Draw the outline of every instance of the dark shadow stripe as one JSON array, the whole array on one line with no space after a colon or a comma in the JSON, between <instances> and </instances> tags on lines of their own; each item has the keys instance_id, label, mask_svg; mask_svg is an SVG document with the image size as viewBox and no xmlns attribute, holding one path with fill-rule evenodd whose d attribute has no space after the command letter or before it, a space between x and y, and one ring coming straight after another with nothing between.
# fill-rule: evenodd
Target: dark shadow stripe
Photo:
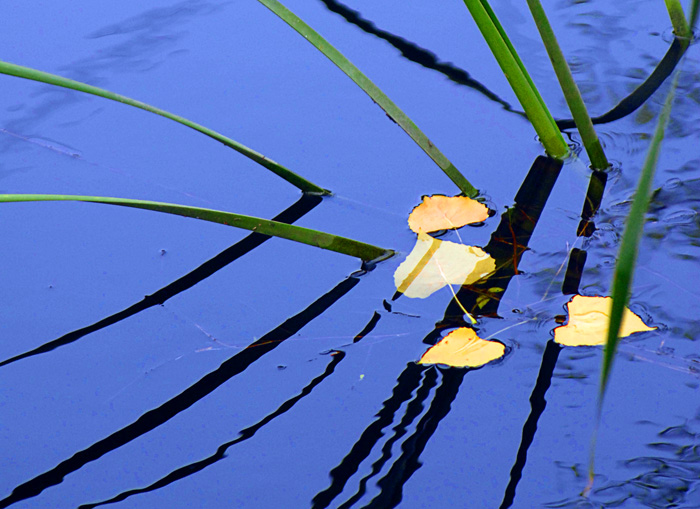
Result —
<instances>
[{"instance_id":1,"label":"dark shadow stripe","mask_svg":"<svg viewBox=\"0 0 700 509\"><path fill-rule=\"evenodd\" d=\"M421 466L419 459L430 439L434 434L439 424L449 413L461 386L462 382L469 369L447 368L442 371L442 380L425 415L420 420L415 431L402 445L402 454L392 466L388 473L378 482L381 492L376 496L364 507L368 509L387 509L395 507L402 501L403 487L412 476Z\"/></svg>"},{"instance_id":2,"label":"dark shadow stripe","mask_svg":"<svg viewBox=\"0 0 700 509\"><path fill-rule=\"evenodd\" d=\"M496 314L501 298L513 276L517 274L517 265L530 240L562 167L562 162L539 155L534 162L515 197L515 206L504 213L485 250L496 259L497 272L485 281L462 287L457 294L461 303L475 315ZM456 396L463 379L468 370L453 368L443 371L443 381L434 398L431 407L419 423L416 431L402 446L404 453L380 482L383 493L369 504L392 504L401 499L403 485L421 464L417 460L441 421L449 413L451 402ZM385 401L377 419L367 428L341 463L331 471L331 486L313 498L313 508L327 508L343 490L350 478L369 455L384 434L382 430L393 422L395 414L403 403L409 399L413 391L420 391L423 383L419 374L429 367L410 362L398 379L391 398ZM426 337L423 341L433 344L439 340L444 329L467 325L460 307L453 298L445 312L445 316ZM490 295L486 292L495 287L502 288L502 292L494 293L492 299L479 305L477 298ZM364 482L359 490L367 488Z\"/></svg>"},{"instance_id":3,"label":"dark shadow stripe","mask_svg":"<svg viewBox=\"0 0 700 509\"><path fill-rule=\"evenodd\" d=\"M347 278L300 313L292 317L226 361L214 371L206 375L181 393L160 406L143 414L139 419L89 447L75 454L52 469L16 487L10 496L0 501L0 509L20 501L39 495L43 490L61 483L65 476L80 469L85 465L155 429L208 395L284 342L325 311L359 283L359 279L352 276Z\"/></svg>"},{"instance_id":4,"label":"dark shadow stripe","mask_svg":"<svg viewBox=\"0 0 700 509\"><path fill-rule=\"evenodd\" d=\"M391 459L392 455L391 451L394 444L407 433L407 429L413 422L424 410L424 404L437 382L437 370L433 369L425 369L425 374L421 384L414 397L408 404L405 413L398 424L393 428L394 433L385 443L382 447L382 454L378 460L373 463L371 472L360 480L358 491L348 500L338 507L341 509L347 509L351 507L361 499L366 492L366 487L370 479L380 473L386 463Z\"/></svg>"},{"instance_id":5,"label":"dark shadow stripe","mask_svg":"<svg viewBox=\"0 0 700 509\"><path fill-rule=\"evenodd\" d=\"M577 228L576 236L581 236L590 237L595 230L595 226L591 219L597 214L601 204L608 177L608 173L594 169L591 174L588 187L581 214L581 220Z\"/></svg>"},{"instance_id":6,"label":"dark shadow stripe","mask_svg":"<svg viewBox=\"0 0 700 509\"><path fill-rule=\"evenodd\" d=\"M523 428L520 446L516 457L516 461L512 468L510 475L510 480L505 492L504 498L499 509L505 509L512 506L514 499L517 485L521 478L527 459L527 452L534 439L537 429L538 420L546 408L546 393L550 386L554 370L562 347L550 339L545 349L536 383L530 398L531 411Z\"/></svg>"},{"instance_id":7,"label":"dark shadow stripe","mask_svg":"<svg viewBox=\"0 0 700 509\"><path fill-rule=\"evenodd\" d=\"M374 314L370 320L360 333L353 339L353 343L357 343L367 335L375 328L381 317L379 313L375 311Z\"/></svg>"},{"instance_id":8,"label":"dark shadow stripe","mask_svg":"<svg viewBox=\"0 0 700 509\"><path fill-rule=\"evenodd\" d=\"M439 72L455 83L471 88L480 93L490 100L499 104L507 111L526 117L524 113L513 109L511 105L481 83L473 79L467 71L448 63L440 61L435 54L401 37L376 27L374 23L366 19L357 11L353 10L336 0L320 0L329 10L340 15L348 22L356 26L365 32L386 41L398 50L403 57L428 69Z\"/></svg>"},{"instance_id":9,"label":"dark shadow stripe","mask_svg":"<svg viewBox=\"0 0 700 509\"><path fill-rule=\"evenodd\" d=\"M29 351L0 362L0 367L26 358L45 353L74 342L87 335L105 328L121 321L149 308L162 304L174 296L190 288L259 246L272 237L256 233L252 233L184 276L146 297L141 301L121 311L103 319L93 324L71 332ZM317 206L322 200L320 196L303 195L297 202L273 218L277 222L293 223Z\"/></svg>"},{"instance_id":10,"label":"dark shadow stripe","mask_svg":"<svg viewBox=\"0 0 700 509\"><path fill-rule=\"evenodd\" d=\"M574 295L579 294L579 288L587 256L587 252L578 248L573 248L571 251L563 283L562 284L562 294L567 295Z\"/></svg>"},{"instance_id":11,"label":"dark shadow stripe","mask_svg":"<svg viewBox=\"0 0 700 509\"><path fill-rule=\"evenodd\" d=\"M612 122L628 116L644 104L672 73L676 67L687 48L678 39L674 39L668 51L646 80L629 95L623 99L614 107L609 111L602 115L592 118L593 124L603 124ZM573 119L556 120L557 126L562 130L576 127Z\"/></svg>"},{"instance_id":12,"label":"dark shadow stripe","mask_svg":"<svg viewBox=\"0 0 700 509\"><path fill-rule=\"evenodd\" d=\"M333 358L322 374L314 379L295 396L285 402L275 411L253 425L240 431L238 438L223 444L217 449L216 453L202 460L180 467L154 483L143 488L126 491L110 499L95 503L82 505L77 509L89 509L122 501L132 496L149 492L165 487L177 481L199 472L226 457L228 449L235 445L251 438L262 428L276 418L291 410L294 405L302 399L310 394L314 388L320 384L335 371L338 364L342 361L346 354L341 351L335 351L330 354Z\"/></svg>"},{"instance_id":13,"label":"dark shadow stripe","mask_svg":"<svg viewBox=\"0 0 700 509\"><path fill-rule=\"evenodd\" d=\"M455 83L471 88L480 93L488 99L499 104L508 112L527 118L524 112L514 109L510 104L477 80L473 79L467 71L452 64L440 61L434 53L396 35L379 28L372 22L362 17L361 13L350 8L336 0L321 0L328 10L340 15L348 22L356 26L365 32L386 41L400 51L403 57L428 69L439 72ZM646 80L629 95L623 99L609 111L592 119L594 124L603 124L612 122L628 116L644 104L673 72L688 47L675 38L669 49ZM556 121L556 125L562 130L576 128L574 119L561 119Z\"/></svg>"},{"instance_id":14,"label":"dark shadow stripe","mask_svg":"<svg viewBox=\"0 0 700 509\"><path fill-rule=\"evenodd\" d=\"M471 285L462 286L447 307L443 320L436 325L436 330L448 327L472 326L465 322L461 304L475 316L496 316L501 299L513 277L518 274L518 268L522 255L526 251L537 224L562 168L562 162L548 157L538 156L533 164L516 194L514 206L502 214L500 223L483 249L495 259L497 268L495 273L484 280ZM437 337L434 333L429 337Z\"/></svg>"},{"instance_id":15,"label":"dark shadow stripe","mask_svg":"<svg viewBox=\"0 0 700 509\"><path fill-rule=\"evenodd\" d=\"M582 237L591 237L596 229L595 225L592 219L597 213L601 204L608 177L608 173L598 170L593 170L590 177L589 184L582 208L581 219L577 228L577 236ZM562 293L565 295L573 295L579 293L580 280L581 280L587 257L586 251L578 248L573 248L570 254L569 261L562 286Z\"/></svg>"},{"instance_id":16,"label":"dark shadow stripe","mask_svg":"<svg viewBox=\"0 0 700 509\"><path fill-rule=\"evenodd\" d=\"M411 362L407 366L398 379L390 398L384 401L382 408L376 415L376 419L365 429L358 440L353 446L351 450L343 459L339 465L330 471L331 485L325 490L317 494L312 501L312 507L315 509L328 507L343 490L348 481L357 471L361 463L368 457L378 440L384 435L383 430L393 422L394 416L403 403L411 399L412 394L420 385L425 367Z\"/></svg>"}]
</instances>

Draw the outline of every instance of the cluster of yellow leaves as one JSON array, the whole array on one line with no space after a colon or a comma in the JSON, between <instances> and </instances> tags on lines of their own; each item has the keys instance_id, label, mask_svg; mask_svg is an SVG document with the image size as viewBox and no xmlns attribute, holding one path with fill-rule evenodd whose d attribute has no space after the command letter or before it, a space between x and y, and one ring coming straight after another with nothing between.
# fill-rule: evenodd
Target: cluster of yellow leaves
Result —
<instances>
[{"instance_id":1,"label":"cluster of yellow leaves","mask_svg":"<svg viewBox=\"0 0 700 509\"><path fill-rule=\"evenodd\" d=\"M473 283L495 271L495 260L480 248L436 239L426 233L459 228L467 224L482 222L488 218L488 207L468 197L431 196L423 198L423 202L413 210L408 219L409 228L417 234L416 245L406 259L397 269L394 275L395 284L398 291L410 298L425 298L447 285L465 285ZM503 356L506 348L502 343L479 339L474 330L466 327L453 331L425 353L418 363L425 364L442 364L458 367L479 367Z\"/></svg>"},{"instance_id":2,"label":"cluster of yellow leaves","mask_svg":"<svg viewBox=\"0 0 700 509\"><path fill-rule=\"evenodd\" d=\"M591 346L602 345L606 343L612 297L590 297L575 295L567 305L569 319L566 325L554 329L554 341L565 346ZM455 367L479 367L503 356L505 351L504 345L498 342L482 340L473 329L464 327L453 331L426 352L419 361L420 364L442 364ZM619 336L623 338L635 333L654 330L657 328L647 326L638 316L626 307Z\"/></svg>"},{"instance_id":3,"label":"cluster of yellow leaves","mask_svg":"<svg viewBox=\"0 0 700 509\"><path fill-rule=\"evenodd\" d=\"M488 218L488 208L475 200L465 197L432 196L423 198L423 202L414 209L408 219L409 226L418 236L415 247L403 263L399 266L394 275L395 284L398 291L411 298L425 298L441 288L451 284L462 285L473 283L495 270L495 262L492 257L479 248L436 239L425 233L462 227L467 224L481 222Z\"/></svg>"},{"instance_id":4,"label":"cluster of yellow leaves","mask_svg":"<svg viewBox=\"0 0 700 509\"><path fill-rule=\"evenodd\" d=\"M485 221L489 215L487 207L471 198L457 197L433 196L424 198L422 203L413 210L408 219L409 226L418 236L415 246L404 262L398 267L394 275L395 284L398 291L411 298L425 298L446 285L469 285L495 272L495 260L480 248L436 239L425 233L459 228L465 225ZM567 305L569 319L567 325L554 328L554 341L567 346L588 346L605 344L612 301L611 297L587 297L576 294ZM419 364L442 364L450 366L476 368L504 356L505 347L501 342L482 340L472 328L463 327L451 332L422 356ZM656 329L644 324L642 320L626 307L619 336L625 337L637 332L647 331Z\"/></svg>"}]
</instances>

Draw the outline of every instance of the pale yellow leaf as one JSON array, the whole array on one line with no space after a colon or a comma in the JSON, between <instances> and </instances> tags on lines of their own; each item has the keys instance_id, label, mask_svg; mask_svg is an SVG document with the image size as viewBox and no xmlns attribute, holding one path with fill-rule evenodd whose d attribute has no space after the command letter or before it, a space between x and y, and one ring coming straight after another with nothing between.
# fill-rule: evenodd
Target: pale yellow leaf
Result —
<instances>
[{"instance_id":1,"label":"pale yellow leaf","mask_svg":"<svg viewBox=\"0 0 700 509\"><path fill-rule=\"evenodd\" d=\"M413 209L408 219L408 223L411 230L417 233L420 231L427 232L459 228L467 224L485 221L488 217L488 208L481 203L471 198L462 196L450 197L436 195L429 197L424 197L422 203Z\"/></svg>"},{"instance_id":2,"label":"pale yellow leaf","mask_svg":"<svg viewBox=\"0 0 700 509\"><path fill-rule=\"evenodd\" d=\"M557 343L568 346L587 346L602 345L606 343L612 297L589 297L577 295L566 305L569 315L568 324L554 329L554 339ZM619 338L628 336L636 332L651 331L657 327L649 327L643 323L640 317L633 313L629 308L625 308Z\"/></svg>"},{"instance_id":3,"label":"pale yellow leaf","mask_svg":"<svg viewBox=\"0 0 700 509\"><path fill-rule=\"evenodd\" d=\"M473 283L495 270L495 260L480 248L435 239L426 234L421 232L413 250L395 272L394 279L398 291L411 298L425 298L448 284L464 285Z\"/></svg>"},{"instance_id":4,"label":"pale yellow leaf","mask_svg":"<svg viewBox=\"0 0 700 509\"><path fill-rule=\"evenodd\" d=\"M426 352L420 360L418 364L442 364L457 367L479 367L503 356L505 352L505 347L502 343L495 341L487 341L479 338L474 330L470 328L463 327L453 331Z\"/></svg>"}]
</instances>

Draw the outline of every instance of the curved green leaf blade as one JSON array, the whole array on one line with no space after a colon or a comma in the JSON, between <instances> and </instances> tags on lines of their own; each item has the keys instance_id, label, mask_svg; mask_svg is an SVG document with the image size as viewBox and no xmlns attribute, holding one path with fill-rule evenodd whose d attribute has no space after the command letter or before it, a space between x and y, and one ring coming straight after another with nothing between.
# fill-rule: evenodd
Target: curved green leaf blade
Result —
<instances>
[{"instance_id":1,"label":"curved green leaf blade","mask_svg":"<svg viewBox=\"0 0 700 509\"><path fill-rule=\"evenodd\" d=\"M622 238L612 286L612 301L611 315L601 374L601 382L599 394L599 405L602 405L619 339L618 335L625 307L629 299L629 294L644 224L651 197L651 187L659 155L661 143L664 137L666 128L668 124L678 77L677 73L672 86L668 94L660 116L642 169L637 188L630 210Z\"/></svg>"},{"instance_id":2,"label":"curved green leaf blade","mask_svg":"<svg viewBox=\"0 0 700 509\"><path fill-rule=\"evenodd\" d=\"M269 9L320 51L364 91L392 119L408 134L458 187L466 195L474 198L478 193L476 189L398 106L392 101L364 74L341 53L325 39L302 20L277 0L257 0Z\"/></svg>"},{"instance_id":3,"label":"curved green leaf blade","mask_svg":"<svg viewBox=\"0 0 700 509\"><path fill-rule=\"evenodd\" d=\"M0 61L0 73L66 88L77 91L90 94L108 99L157 114L186 126L210 137L233 149L264 167L304 192L320 194L330 194L330 192L312 183L276 162L242 144L215 131L180 116L150 105L104 89L49 73L11 63Z\"/></svg>"},{"instance_id":4,"label":"curved green leaf blade","mask_svg":"<svg viewBox=\"0 0 700 509\"><path fill-rule=\"evenodd\" d=\"M388 258L396 253L392 250L386 249L346 238L311 229L265 219L216 210L158 202L108 197L65 195L19 194L0 194L0 202L74 201L107 204L155 211L208 221L253 231L263 234L286 239L359 258L364 261L370 261Z\"/></svg>"},{"instance_id":5,"label":"curved green leaf blade","mask_svg":"<svg viewBox=\"0 0 700 509\"><path fill-rule=\"evenodd\" d=\"M646 214L650 203L652 182L659 156L660 147L668 124L678 78L677 72L663 107L642 169L637 188L626 223L621 242L612 285L612 301L606 343L603 356L595 426L590 446L588 476L588 484L582 494L587 494L592 488L594 476L594 463L598 429L602 413L603 404L619 340L619 334L625 310L627 305Z\"/></svg>"}]
</instances>

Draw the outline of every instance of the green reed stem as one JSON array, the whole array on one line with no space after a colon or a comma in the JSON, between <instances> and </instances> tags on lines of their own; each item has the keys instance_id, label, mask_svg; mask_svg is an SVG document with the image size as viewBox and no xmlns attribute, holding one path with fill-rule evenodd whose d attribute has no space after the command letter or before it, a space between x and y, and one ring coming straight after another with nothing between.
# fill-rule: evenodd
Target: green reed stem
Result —
<instances>
[{"instance_id":1,"label":"green reed stem","mask_svg":"<svg viewBox=\"0 0 700 509\"><path fill-rule=\"evenodd\" d=\"M671 88L668 93L643 165L636 192L626 221L612 283L612 300L608 330L603 356L595 426L590 446L589 465L588 471L589 479L584 494L589 492L593 484L595 452L598 430L602 412L603 403L612 369L616 351L619 343L619 333L625 308L628 304L638 251L646 216L651 198L651 188L661 146L669 120L679 73L676 72Z\"/></svg>"},{"instance_id":2,"label":"green reed stem","mask_svg":"<svg viewBox=\"0 0 700 509\"><path fill-rule=\"evenodd\" d=\"M341 53L319 34L287 8L276 0L257 0L279 17L320 51L367 94L384 112L400 126L457 186L465 195L473 197L478 194L476 189L398 106L391 100L364 74Z\"/></svg>"},{"instance_id":3,"label":"green reed stem","mask_svg":"<svg viewBox=\"0 0 700 509\"><path fill-rule=\"evenodd\" d=\"M539 93L503 28L486 0L464 0L466 5L503 72L549 155L560 159L565 157L569 151L568 147Z\"/></svg>"},{"instance_id":4,"label":"green reed stem","mask_svg":"<svg viewBox=\"0 0 700 509\"><path fill-rule=\"evenodd\" d=\"M610 316L610 321L604 354L599 395L599 404L601 404L606 390L617 346L619 341L618 334L621 326L624 309L628 302L630 289L646 214L648 210L651 197L651 187L659 155L661 145L669 119L678 78L676 74L661 113L645 160L643 165L634 199L631 206L622 238L613 280L612 291L613 301Z\"/></svg>"},{"instance_id":5,"label":"green reed stem","mask_svg":"<svg viewBox=\"0 0 700 509\"><path fill-rule=\"evenodd\" d=\"M700 4L700 1L696 0L693 0L691 4L689 19L688 23L691 31L695 30L698 17L698 8Z\"/></svg>"},{"instance_id":6,"label":"green reed stem","mask_svg":"<svg viewBox=\"0 0 700 509\"><path fill-rule=\"evenodd\" d=\"M543 8L539 0L526 0L529 6L563 92L566 100L582 139L585 148L591 161L593 168L603 170L610 166L602 147L578 87L573 78L572 74Z\"/></svg>"},{"instance_id":7,"label":"green reed stem","mask_svg":"<svg viewBox=\"0 0 700 509\"><path fill-rule=\"evenodd\" d=\"M554 119L539 92L531 77L527 71L523 63L508 36L487 0L480 0L483 6L500 35L503 40L506 44L508 48L537 98L548 119L552 124L554 129L559 130Z\"/></svg>"},{"instance_id":8,"label":"green reed stem","mask_svg":"<svg viewBox=\"0 0 700 509\"><path fill-rule=\"evenodd\" d=\"M677 37L686 38L691 38L691 28L685 16L680 0L665 0L666 7L674 29L674 33Z\"/></svg>"},{"instance_id":9,"label":"green reed stem","mask_svg":"<svg viewBox=\"0 0 700 509\"><path fill-rule=\"evenodd\" d=\"M0 202L74 201L107 204L155 211L212 222L256 232L262 234L286 239L359 258L364 261L383 259L393 255L394 251L319 231L265 219L216 210L158 202L108 197L66 195L21 194L0 194Z\"/></svg>"},{"instance_id":10,"label":"green reed stem","mask_svg":"<svg viewBox=\"0 0 700 509\"><path fill-rule=\"evenodd\" d=\"M11 63L0 61L0 73L66 88L77 91L94 95L122 103L157 114L186 126L210 137L233 149L264 167L304 192L319 194L330 194L330 192L312 183L278 163L230 138L185 118L128 97L97 87L49 73Z\"/></svg>"}]
</instances>

